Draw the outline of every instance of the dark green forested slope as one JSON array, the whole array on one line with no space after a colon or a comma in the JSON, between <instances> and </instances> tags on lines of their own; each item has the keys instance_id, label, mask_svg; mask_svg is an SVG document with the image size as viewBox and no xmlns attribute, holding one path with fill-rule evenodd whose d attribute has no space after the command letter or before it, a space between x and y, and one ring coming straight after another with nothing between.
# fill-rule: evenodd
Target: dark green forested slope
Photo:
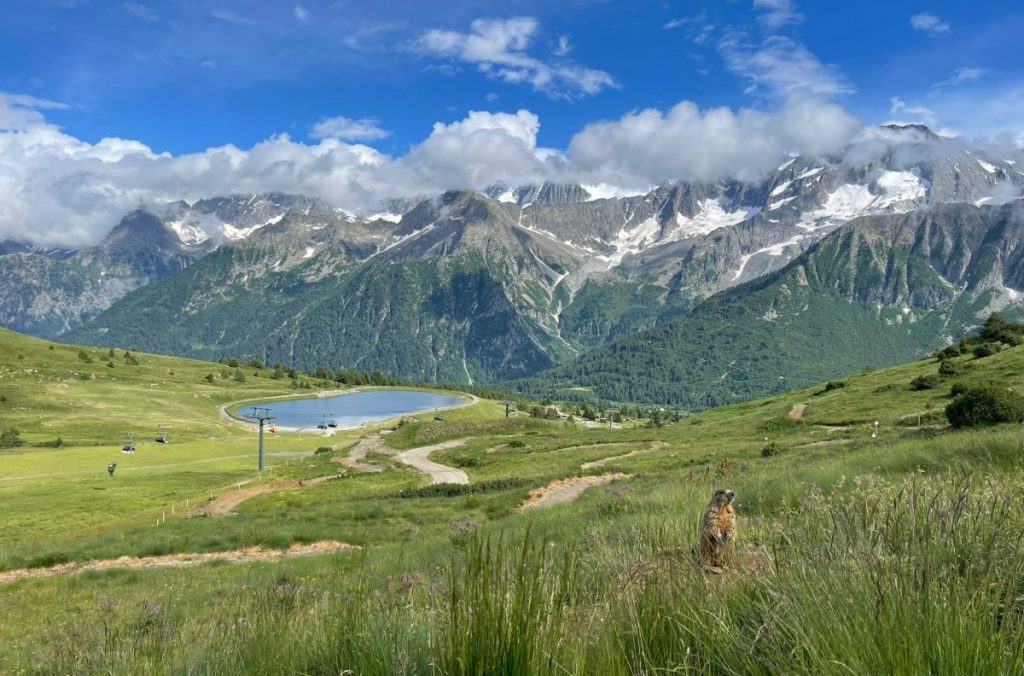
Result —
<instances>
[{"instance_id":1,"label":"dark green forested slope","mask_svg":"<svg viewBox=\"0 0 1024 676\"><path fill-rule=\"evenodd\" d=\"M861 218L830 235L779 272L713 297L690 315L595 350L533 378L512 384L521 392L547 397L661 403L701 408L790 389L866 368L908 361L964 334L995 309L1014 317L1024 314L1016 289L1024 289L1024 206L1020 204L980 209L959 204L907 215Z\"/></svg>"}]
</instances>

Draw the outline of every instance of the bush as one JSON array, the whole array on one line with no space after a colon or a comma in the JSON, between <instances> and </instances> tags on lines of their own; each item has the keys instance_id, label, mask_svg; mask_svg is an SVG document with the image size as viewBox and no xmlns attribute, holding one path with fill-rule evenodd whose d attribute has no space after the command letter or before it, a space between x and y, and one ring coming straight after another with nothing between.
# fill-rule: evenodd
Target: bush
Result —
<instances>
[{"instance_id":1,"label":"bush","mask_svg":"<svg viewBox=\"0 0 1024 676\"><path fill-rule=\"evenodd\" d=\"M761 451L761 456L766 458L771 457L778 455L782 453L784 449L776 442L771 442L763 447Z\"/></svg>"},{"instance_id":2,"label":"bush","mask_svg":"<svg viewBox=\"0 0 1024 676\"><path fill-rule=\"evenodd\" d=\"M956 397L960 395L964 394L968 391L968 387L962 383L954 383L951 388L950 393L950 397Z\"/></svg>"},{"instance_id":3,"label":"bush","mask_svg":"<svg viewBox=\"0 0 1024 676\"><path fill-rule=\"evenodd\" d=\"M972 354L977 358L984 358L998 353L1001 348L1000 344L992 342L987 342L978 345L972 350Z\"/></svg>"},{"instance_id":4,"label":"bush","mask_svg":"<svg viewBox=\"0 0 1024 676\"><path fill-rule=\"evenodd\" d=\"M993 385L969 388L967 392L956 397L945 409L946 416L953 427L966 427L1011 422L1019 422L1024 420L1024 398L1007 388Z\"/></svg>"},{"instance_id":5,"label":"bush","mask_svg":"<svg viewBox=\"0 0 1024 676\"><path fill-rule=\"evenodd\" d=\"M513 439L506 444L507 448L525 448L526 444L523 440L519 439Z\"/></svg>"},{"instance_id":6,"label":"bush","mask_svg":"<svg viewBox=\"0 0 1024 676\"><path fill-rule=\"evenodd\" d=\"M932 389L938 386L942 379L936 374L926 374L917 377L912 380L910 384L910 389L917 391Z\"/></svg>"},{"instance_id":7,"label":"bush","mask_svg":"<svg viewBox=\"0 0 1024 676\"><path fill-rule=\"evenodd\" d=\"M22 446L24 443L20 436L20 432L15 428L11 427L4 430L0 435L0 448L14 448Z\"/></svg>"},{"instance_id":8,"label":"bush","mask_svg":"<svg viewBox=\"0 0 1024 676\"><path fill-rule=\"evenodd\" d=\"M957 344L952 344L936 352L934 357L941 361L962 355L961 347Z\"/></svg>"},{"instance_id":9,"label":"bush","mask_svg":"<svg viewBox=\"0 0 1024 676\"><path fill-rule=\"evenodd\" d=\"M945 359L941 361L938 370L938 374L941 376L947 377L956 375L960 373L959 367L951 361Z\"/></svg>"},{"instance_id":10,"label":"bush","mask_svg":"<svg viewBox=\"0 0 1024 676\"><path fill-rule=\"evenodd\" d=\"M824 389L816 393L817 395L823 394L841 389L846 387L847 383L843 381L829 381L824 387Z\"/></svg>"},{"instance_id":11,"label":"bush","mask_svg":"<svg viewBox=\"0 0 1024 676\"><path fill-rule=\"evenodd\" d=\"M325 447L323 446L316 449L314 453L316 455L330 455L334 450L330 447Z\"/></svg>"},{"instance_id":12,"label":"bush","mask_svg":"<svg viewBox=\"0 0 1024 676\"><path fill-rule=\"evenodd\" d=\"M419 498L464 496L473 493L480 494L505 491L530 485L529 481L515 476L485 481L473 485L445 483L436 484L415 488L401 490L397 494L399 498Z\"/></svg>"},{"instance_id":13,"label":"bush","mask_svg":"<svg viewBox=\"0 0 1024 676\"><path fill-rule=\"evenodd\" d=\"M765 419L762 425L763 430L767 432L782 432L795 429L802 425L802 421L794 419L786 415L780 415Z\"/></svg>"}]
</instances>

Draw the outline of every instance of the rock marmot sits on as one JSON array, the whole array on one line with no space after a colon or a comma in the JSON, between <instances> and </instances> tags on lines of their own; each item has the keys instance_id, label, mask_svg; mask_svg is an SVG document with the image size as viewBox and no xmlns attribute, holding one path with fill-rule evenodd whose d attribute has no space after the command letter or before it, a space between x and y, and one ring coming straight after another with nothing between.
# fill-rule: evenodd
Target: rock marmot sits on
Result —
<instances>
[{"instance_id":1,"label":"rock marmot sits on","mask_svg":"<svg viewBox=\"0 0 1024 676\"><path fill-rule=\"evenodd\" d=\"M734 544L736 536L736 519L734 509L732 505L735 495L732 490L718 489L714 493L701 521L698 549L701 562L712 572L721 574L724 561Z\"/></svg>"}]
</instances>

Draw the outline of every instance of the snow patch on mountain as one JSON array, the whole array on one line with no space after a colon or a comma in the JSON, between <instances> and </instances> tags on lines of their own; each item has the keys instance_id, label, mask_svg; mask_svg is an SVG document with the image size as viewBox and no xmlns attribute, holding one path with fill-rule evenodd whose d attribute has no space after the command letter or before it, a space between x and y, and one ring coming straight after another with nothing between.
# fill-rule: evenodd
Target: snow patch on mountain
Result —
<instances>
[{"instance_id":1,"label":"snow patch on mountain","mask_svg":"<svg viewBox=\"0 0 1024 676\"><path fill-rule=\"evenodd\" d=\"M827 227L834 227L858 217L885 210L899 212L910 211L917 206L918 201L925 198L930 183L921 177L918 169L910 171L882 171L873 183L882 194L874 194L868 186L857 184L844 184L828 195L823 205L818 209L804 213L796 225L806 230L816 230Z\"/></svg>"},{"instance_id":2,"label":"snow patch on mountain","mask_svg":"<svg viewBox=\"0 0 1024 676\"><path fill-rule=\"evenodd\" d=\"M792 196L790 197L784 198L773 203L768 206L767 211L773 211L796 199L796 196Z\"/></svg>"},{"instance_id":3,"label":"snow patch on mountain","mask_svg":"<svg viewBox=\"0 0 1024 676\"><path fill-rule=\"evenodd\" d=\"M643 195L648 193L653 187L640 191L623 189L609 184L602 183L600 184L581 184L581 186L589 195L587 202L604 199L612 199L634 197Z\"/></svg>"},{"instance_id":4,"label":"snow patch on mountain","mask_svg":"<svg viewBox=\"0 0 1024 676\"><path fill-rule=\"evenodd\" d=\"M993 175L997 170L995 166L991 164L980 159L976 159L979 165L987 172Z\"/></svg>"},{"instance_id":5,"label":"snow patch on mountain","mask_svg":"<svg viewBox=\"0 0 1024 676\"><path fill-rule=\"evenodd\" d=\"M616 251L608 255L598 255L596 258L607 263L612 267L618 266L626 255L631 254L635 255L647 247L656 242L661 231L661 226L655 218L649 218L632 229L622 228L617 235L616 239L608 244Z\"/></svg>"},{"instance_id":6,"label":"snow patch on mountain","mask_svg":"<svg viewBox=\"0 0 1024 676\"><path fill-rule=\"evenodd\" d=\"M806 236L801 234L795 236L791 239L768 246L748 254L744 254L741 258L740 266L732 278L734 282L741 277L749 262L755 257L759 255L767 255L775 257L782 256L789 247L799 244Z\"/></svg>"},{"instance_id":7,"label":"snow patch on mountain","mask_svg":"<svg viewBox=\"0 0 1024 676\"><path fill-rule=\"evenodd\" d=\"M720 228L737 224L759 212L760 208L740 209L732 211L725 211L718 199L708 199L701 203L699 213L690 219L681 213L675 213L675 221L678 226L664 241L675 241L699 235L706 235Z\"/></svg>"},{"instance_id":8,"label":"snow patch on mountain","mask_svg":"<svg viewBox=\"0 0 1024 676\"><path fill-rule=\"evenodd\" d=\"M249 227L239 228L233 225L225 223L221 226L221 231L228 239L233 240L243 239L249 236L254 232L264 227L278 223L282 220L284 213L271 218L264 222Z\"/></svg>"},{"instance_id":9,"label":"snow patch on mountain","mask_svg":"<svg viewBox=\"0 0 1024 676\"><path fill-rule=\"evenodd\" d=\"M174 220L172 221L166 221L165 225L175 233L183 244L192 245L200 244L210 238L202 229L195 225L184 220Z\"/></svg>"},{"instance_id":10,"label":"snow patch on mountain","mask_svg":"<svg viewBox=\"0 0 1024 676\"><path fill-rule=\"evenodd\" d=\"M396 223L400 222L402 218L402 214L390 212L379 212L367 216L366 219L369 221L382 220L387 222Z\"/></svg>"}]
</instances>

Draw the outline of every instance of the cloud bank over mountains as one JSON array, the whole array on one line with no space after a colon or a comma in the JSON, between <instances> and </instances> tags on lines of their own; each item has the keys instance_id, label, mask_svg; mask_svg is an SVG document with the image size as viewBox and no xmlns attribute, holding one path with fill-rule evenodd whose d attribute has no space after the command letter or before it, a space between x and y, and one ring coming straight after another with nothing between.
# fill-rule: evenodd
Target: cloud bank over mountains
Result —
<instances>
[{"instance_id":1,"label":"cloud bank over mountains","mask_svg":"<svg viewBox=\"0 0 1024 676\"><path fill-rule=\"evenodd\" d=\"M279 191L313 194L351 212L373 208L382 198L420 195L449 189L480 188L499 181L515 184L551 181L572 181L641 190L667 180L755 179L791 153L821 154L841 151L860 127L858 122L834 103L793 99L774 111L717 109L702 110L692 102L680 102L665 113L654 108L632 112L619 119L589 124L575 134L565 150L538 146L539 117L526 109L513 113L474 111L461 120L436 123L426 138L400 157L390 157L365 144L341 139L371 139L383 133L373 120L325 119L316 143L301 143L282 133L246 149L226 145L180 156L157 152L137 140L107 138L92 144L70 135L46 120L45 112L62 104L20 95L0 94L0 241L7 239L56 246L82 246L97 242L125 212L139 205L236 193Z\"/></svg>"}]
</instances>

